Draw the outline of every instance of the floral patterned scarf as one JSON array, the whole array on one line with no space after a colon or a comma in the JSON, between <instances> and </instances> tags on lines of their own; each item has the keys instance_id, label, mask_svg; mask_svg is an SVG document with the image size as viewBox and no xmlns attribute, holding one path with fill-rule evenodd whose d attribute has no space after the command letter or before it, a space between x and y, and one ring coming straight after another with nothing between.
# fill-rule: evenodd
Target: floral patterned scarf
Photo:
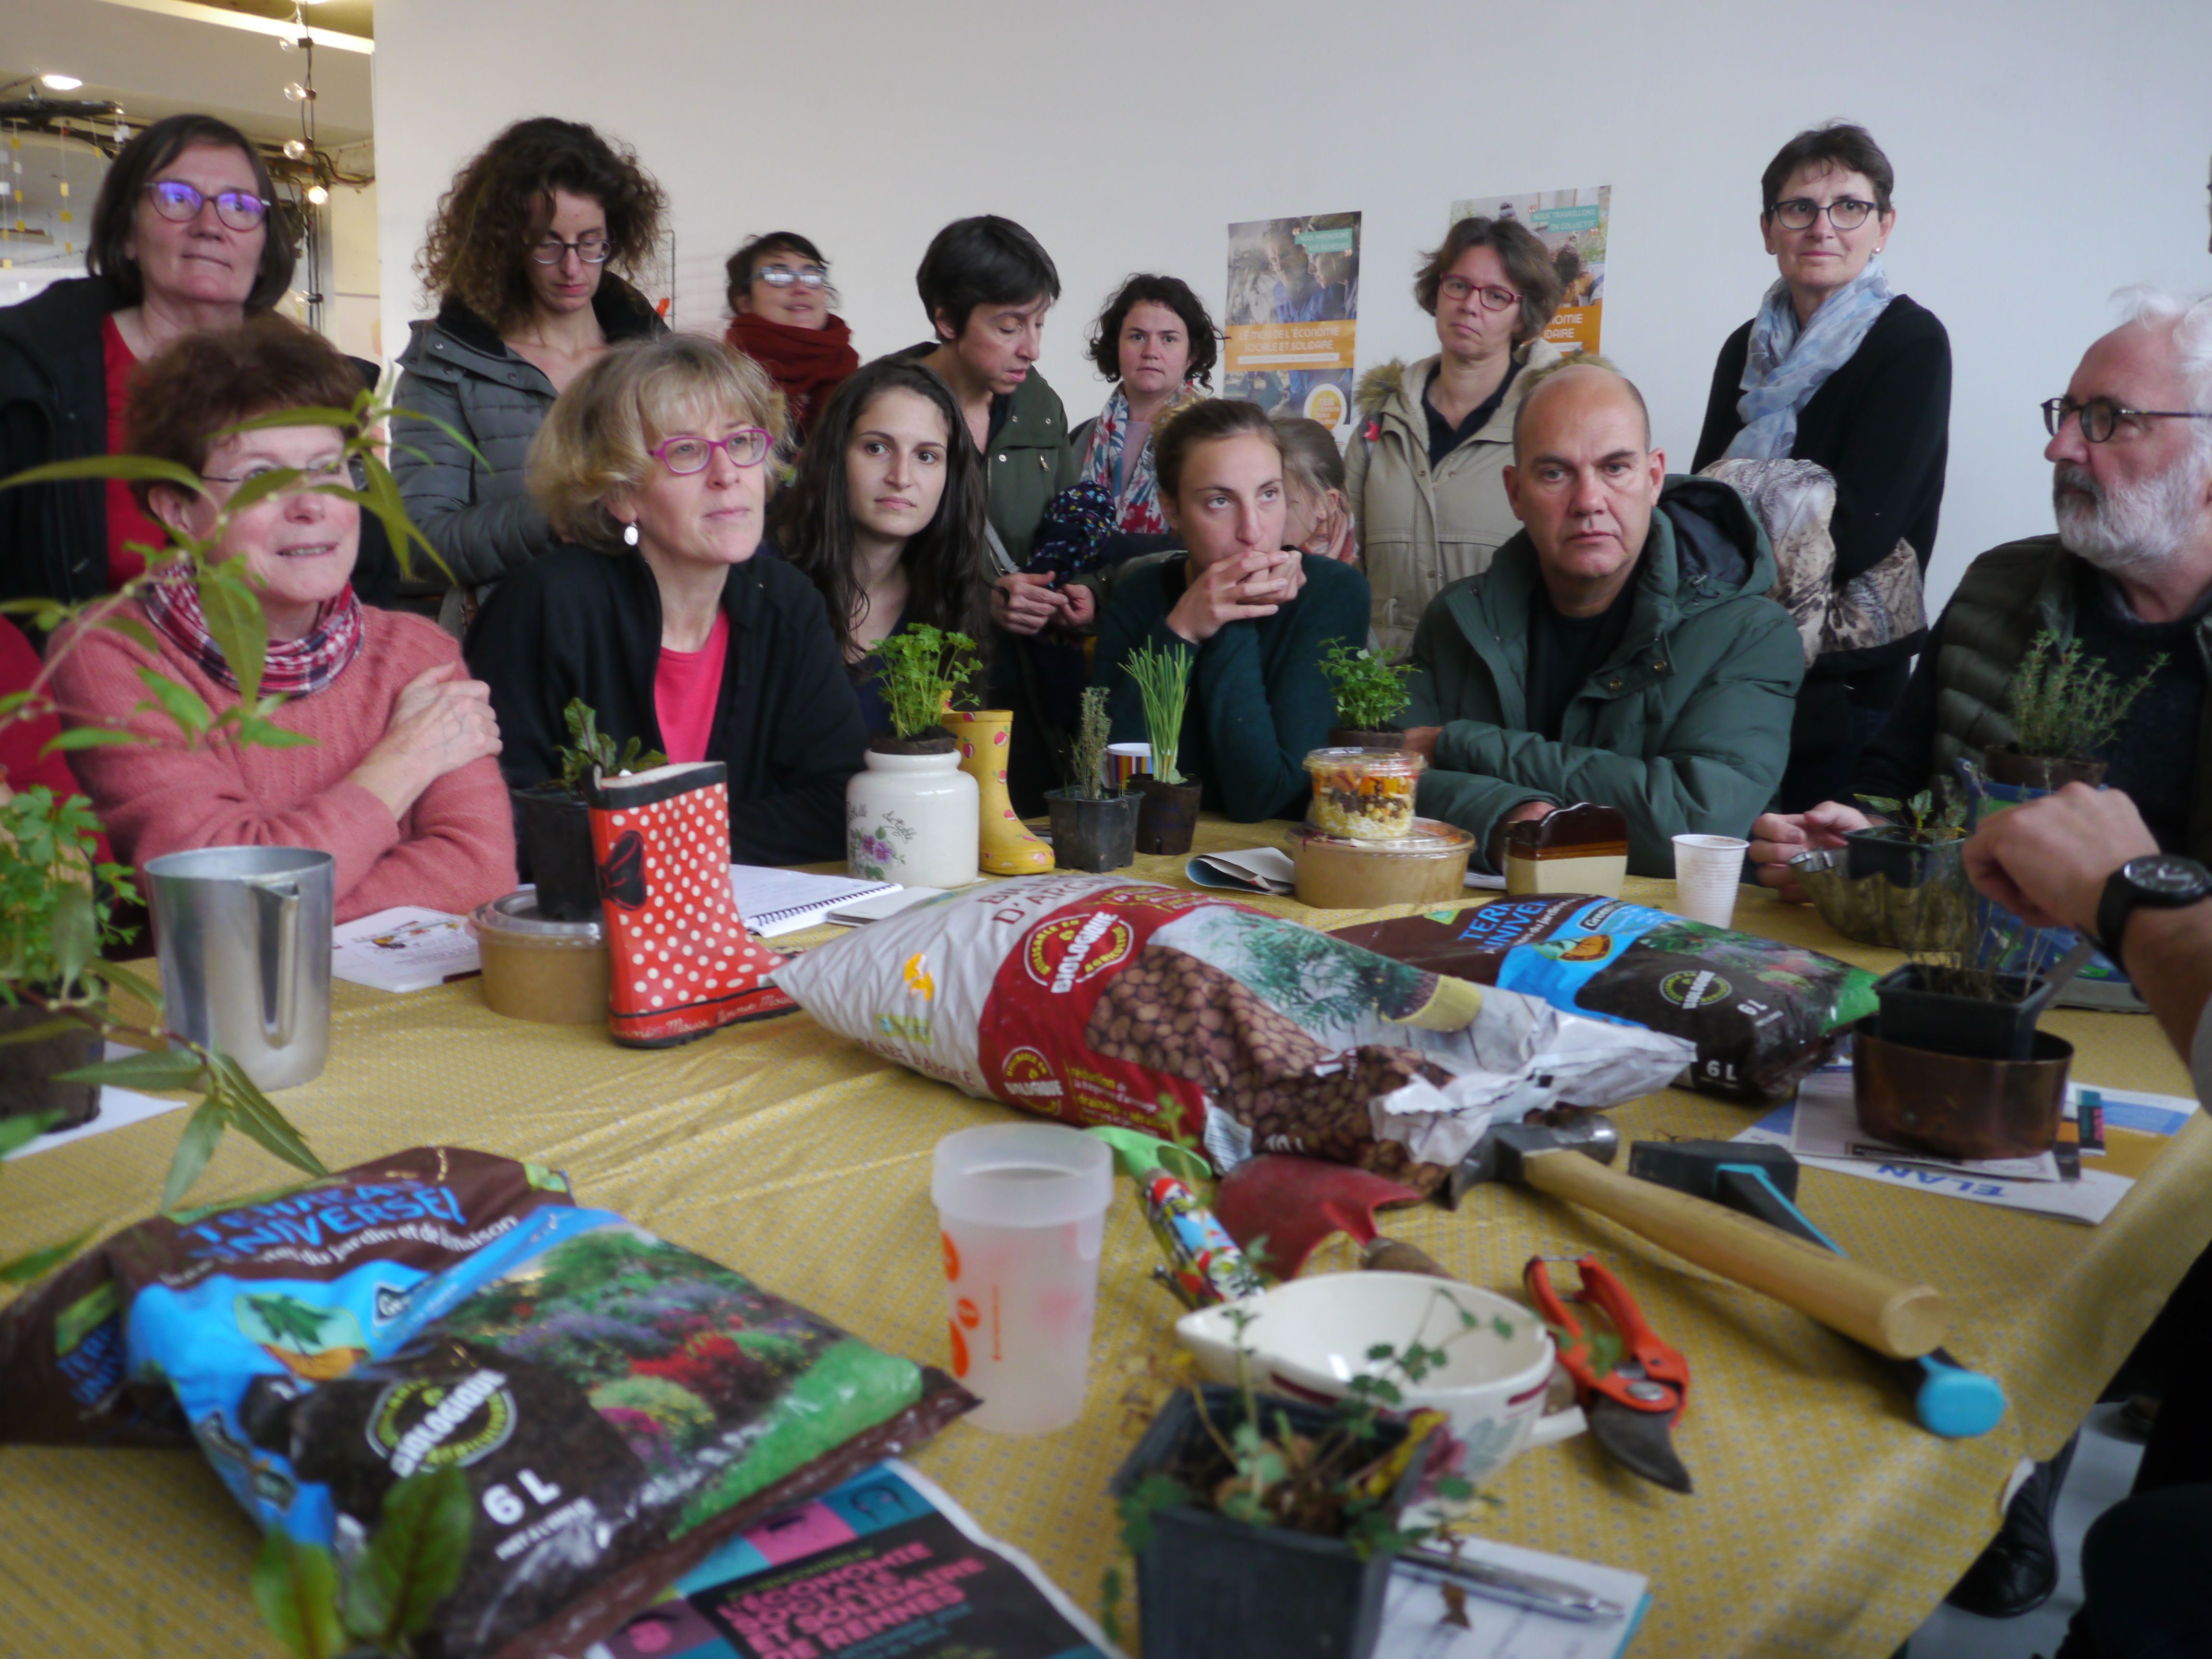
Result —
<instances>
[{"instance_id":1,"label":"floral patterned scarf","mask_svg":"<svg viewBox=\"0 0 2212 1659\"><path fill-rule=\"evenodd\" d=\"M1162 535L1169 532L1158 500L1152 446L1149 441L1123 477L1122 457L1129 410L1124 390L1118 383L1093 428L1079 482L1095 484L1114 496L1117 476L1121 483L1117 500L1119 529L1128 533ZM1188 384L1154 420L1152 431L1198 394Z\"/></svg>"},{"instance_id":2,"label":"floral patterned scarf","mask_svg":"<svg viewBox=\"0 0 2212 1659\"><path fill-rule=\"evenodd\" d=\"M364 640L363 609L349 584L337 596L322 605L308 633L299 640L269 642L260 691L297 697L310 695L333 684L357 656ZM185 577L150 583L138 594L155 629L186 653L201 671L234 691L240 684L209 628L196 582Z\"/></svg>"}]
</instances>

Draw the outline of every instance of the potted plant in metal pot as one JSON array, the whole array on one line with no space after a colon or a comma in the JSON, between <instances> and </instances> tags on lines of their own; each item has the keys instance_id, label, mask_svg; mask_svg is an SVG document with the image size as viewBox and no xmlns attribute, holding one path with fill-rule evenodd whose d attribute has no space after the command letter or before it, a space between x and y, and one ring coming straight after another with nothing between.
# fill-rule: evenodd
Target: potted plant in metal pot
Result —
<instances>
[{"instance_id":1,"label":"potted plant in metal pot","mask_svg":"<svg viewBox=\"0 0 2212 1659\"><path fill-rule=\"evenodd\" d=\"M1136 830L1136 851L1147 854L1182 854L1190 849L1200 806L1201 785L1179 770L1177 759L1194 653L1182 647L1155 647L1149 641L1129 655L1124 667L1137 686L1151 746L1152 770L1132 780L1141 800Z\"/></svg>"},{"instance_id":2,"label":"potted plant in metal pot","mask_svg":"<svg viewBox=\"0 0 2212 1659\"><path fill-rule=\"evenodd\" d=\"M1940 782L1905 800L1865 796L1867 804L1890 821L1846 833L1842 849L1814 849L1793 859L1790 866L1824 920L1849 939L1898 949L1937 948L1954 935L1974 901L1963 872L1964 800Z\"/></svg>"},{"instance_id":3,"label":"potted plant in metal pot","mask_svg":"<svg viewBox=\"0 0 2212 1659\"><path fill-rule=\"evenodd\" d=\"M571 699L563 715L573 744L558 748L561 776L510 790L525 878L536 883L538 910L545 918L563 921L598 921L600 907L587 807L582 789L596 772L611 777L666 764L664 754L642 750L641 740L634 736L618 749L611 737L597 730L595 712L580 699Z\"/></svg>"},{"instance_id":4,"label":"potted plant in metal pot","mask_svg":"<svg viewBox=\"0 0 2212 1659\"><path fill-rule=\"evenodd\" d=\"M2099 659L2085 658L2079 641L2063 645L2046 629L2033 639L2012 679L2008 700L2016 738L2010 743L1989 746L1983 754L1983 771L1990 782L2040 793L2053 791L2071 781L2100 784L2108 767L2098 756L2111 744L2125 717L2168 659L2161 653L2135 680L2124 687Z\"/></svg>"},{"instance_id":5,"label":"potted plant in metal pot","mask_svg":"<svg viewBox=\"0 0 2212 1659\"><path fill-rule=\"evenodd\" d=\"M1334 695L1338 725L1328 731L1328 747L1402 749L1405 735L1389 724L1410 700L1405 684L1412 671L1410 665L1392 665L1366 647L1356 647L1340 642L1332 645L1318 663Z\"/></svg>"},{"instance_id":6,"label":"potted plant in metal pot","mask_svg":"<svg viewBox=\"0 0 2212 1659\"><path fill-rule=\"evenodd\" d=\"M1054 864L1058 868L1102 873L1127 866L1133 861L1139 796L1108 787L1107 751L1110 733L1106 688L1094 685L1082 692L1080 721L1073 743L1073 777L1069 787L1045 793L1052 829Z\"/></svg>"},{"instance_id":7,"label":"potted plant in metal pot","mask_svg":"<svg viewBox=\"0 0 2212 1659\"><path fill-rule=\"evenodd\" d=\"M847 792L848 866L853 875L911 886L955 887L977 880L981 830L980 795L975 778L961 769L958 741L939 723L946 708L976 670L973 640L921 623L892 635L879 644L883 692L892 729L871 735L863 770L853 775Z\"/></svg>"}]
</instances>

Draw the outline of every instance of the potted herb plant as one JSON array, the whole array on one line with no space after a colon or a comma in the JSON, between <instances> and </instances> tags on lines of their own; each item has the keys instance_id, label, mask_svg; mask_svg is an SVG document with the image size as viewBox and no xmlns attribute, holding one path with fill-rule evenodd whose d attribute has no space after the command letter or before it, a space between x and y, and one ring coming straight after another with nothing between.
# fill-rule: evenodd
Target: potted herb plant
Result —
<instances>
[{"instance_id":1,"label":"potted herb plant","mask_svg":"<svg viewBox=\"0 0 2212 1659\"><path fill-rule=\"evenodd\" d=\"M572 699L564 710L564 720L573 742L556 750L562 767L560 777L510 790L525 873L537 884L537 908L546 919L571 922L599 920L600 907L587 806L582 791L595 772L615 776L667 763L659 751L641 751L641 740L633 736L618 750L611 736L598 731L595 711L580 699Z\"/></svg>"},{"instance_id":2,"label":"potted herb plant","mask_svg":"<svg viewBox=\"0 0 2212 1659\"><path fill-rule=\"evenodd\" d=\"M1093 686L1082 692L1080 720L1073 744L1073 777L1069 787L1045 793L1052 828L1054 865L1060 868L1100 873L1128 866L1134 858L1139 796L1108 787L1106 760L1110 732L1104 686Z\"/></svg>"},{"instance_id":3,"label":"potted herb plant","mask_svg":"<svg viewBox=\"0 0 2212 1659\"><path fill-rule=\"evenodd\" d=\"M1197 780L1186 778L1176 765L1194 654L1180 646L1157 649L1149 641L1129 655L1124 666L1137 686L1151 746L1152 769L1133 779L1140 799L1136 831L1136 851L1147 854L1184 854L1191 848L1202 788Z\"/></svg>"},{"instance_id":4,"label":"potted herb plant","mask_svg":"<svg viewBox=\"0 0 2212 1659\"><path fill-rule=\"evenodd\" d=\"M1984 773L1992 782L2042 792L2054 791L2069 782L2101 783L2107 767L2097 756L2112 742L2126 716L2167 659L2161 653L2131 683L2123 687L2100 659L2085 658L2079 641L2063 645L2046 629L2033 639L2012 680L2008 698L2015 735L2014 742L1987 747L1982 758Z\"/></svg>"},{"instance_id":5,"label":"potted herb plant","mask_svg":"<svg viewBox=\"0 0 2212 1659\"><path fill-rule=\"evenodd\" d=\"M890 714L892 729L871 736L863 770L853 775L847 790L848 867L854 876L915 885L950 888L977 880L981 831L980 796L975 780L961 769L958 741L939 724L945 710L975 671L974 641L926 624L905 628L881 642L882 692Z\"/></svg>"},{"instance_id":6,"label":"potted herb plant","mask_svg":"<svg viewBox=\"0 0 2212 1659\"><path fill-rule=\"evenodd\" d=\"M1334 692L1339 724L1329 731L1328 743L1330 747L1402 749L1405 735L1389 724L1410 700L1405 684L1412 671L1410 665L1392 665L1373 651L1339 642L1331 646L1318 665Z\"/></svg>"}]
</instances>

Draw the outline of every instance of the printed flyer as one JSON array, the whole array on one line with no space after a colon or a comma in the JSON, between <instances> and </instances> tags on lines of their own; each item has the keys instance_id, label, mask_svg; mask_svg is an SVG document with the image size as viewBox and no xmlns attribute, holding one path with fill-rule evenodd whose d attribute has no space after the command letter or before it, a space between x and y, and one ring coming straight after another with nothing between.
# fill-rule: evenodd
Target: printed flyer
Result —
<instances>
[{"instance_id":1,"label":"printed flyer","mask_svg":"<svg viewBox=\"0 0 2212 1659\"><path fill-rule=\"evenodd\" d=\"M1020 1552L987 1538L947 1495L908 1466L891 1459L809 1502L778 1514L725 1545L679 1582L670 1595L587 1651L590 1659L1118 1659L1091 1620Z\"/></svg>"},{"instance_id":2,"label":"printed flyer","mask_svg":"<svg viewBox=\"0 0 2212 1659\"><path fill-rule=\"evenodd\" d=\"M1576 189L1486 194L1453 203L1450 222L1476 216L1516 219L1536 234L1552 254L1565 293L1543 337L1568 354L1599 352L1609 223L1610 185Z\"/></svg>"},{"instance_id":3,"label":"printed flyer","mask_svg":"<svg viewBox=\"0 0 2212 1659\"><path fill-rule=\"evenodd\" d=\"M1224 397L1255 402L1271 413L1304 415L1338 433L1347 424L1351 406L1358 308L1360 216L1356 211L1231 223L1229 228Z\"/></svg>"}]
</instances>

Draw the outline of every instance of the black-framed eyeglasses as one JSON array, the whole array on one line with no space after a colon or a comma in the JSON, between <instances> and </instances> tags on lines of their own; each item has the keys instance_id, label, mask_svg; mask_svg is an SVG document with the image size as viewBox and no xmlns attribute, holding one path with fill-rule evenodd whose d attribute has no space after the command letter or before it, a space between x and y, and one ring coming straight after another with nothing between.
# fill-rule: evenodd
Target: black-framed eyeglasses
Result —
<instances>
[{"instance_id":1,"label":"black-framed eyeglasses","mask_svg":"<svg viewBox=\"0 0 2212 1659\"><path fill-rule=\"evenodd\" d=\"M827 272L820 266L809 264L795 270L782 266L763 266L756 270L755 278L782 289L796 283L811 289L820 289L827 284Z\"/></svg>"},{"instance_id":2,"label":"black-framed eyeglasses","mask_svg":"<svg viewBox=\"0 0 2212 1659\"><path fill-rule=\"evenodd\" d=\"M1801 230L1812 227L1825 210L1833 228L1844 232L1860 228L1877 210L1877 204L1860 198L1841 198L1824 205L1808 198L1799 198L1777 203L1772 214L1779 223L1788 229Z\"/></svg>"},{"instance_id":3,"label":"black-framed eyeglasses","mask_svg":"<svg viewBox=\"0 0 2212 1659\"><path fill-rule=\"evenodd\" d=\"M323 485L346 484L357 490L367 488L368 472L365 459L358 454L350 456L340 455L302 469L295 490L307 490ZM240 486L284 469L272 465L255 465L239 476L202 474L202 482Z\"/></svg>"},{"instance_id":4,"label":"black-framed eyeglasses","mask_svg":"<svg viewBox=\"0 0 2212 1659\"><path fill-rule=\"evenodd\" d=\"M562 263L568 254L573 252L583 264L594 265L605 264L611 255L611 245L605 237L588 234L571 243L550 236L531 244L530 258L541 265L556 266Z\"/></svg>"},{"instance_id":5,"label":"black-framed eyeglasses","mask_svg":"<svg viewBox=\"0 0 2212 1659\"><path fill-rule=\"evenodd\" d=\"M2087 442L2100 443L2112 440L2121 422L2164 418L2212 419L2212 411L2181 411L2141 410L2124 407L2109 398L2099 397L2078 404L2067 398L2051 398L2040 405L2048 434L2056 438L2069 417L2078 416L2082 436Z\"/></svg>"},{"instance_id":6,"label":"black-framed eyeglasses","mask_svg":"<svg viewBox=\"0 0 2212 1659\"><path fill-rule=\"evenodd\" d=\"M715 448L726 450L733 462L741 468L758 465L765 458L771 445L771 436L765 429L757 427L740 428L719 441L692 434L679 434L665 439L650 453L672 474L684 477L698 473L707 469Z\"/></svg>"},{"instance_id":7,"label":"black-framed eyeglasses","mask_svg":"<svg viewBox=\"0 0 2212 1659\"><path fill-rule=\"evenodd\" d=\"M1474 295L1483 309L1494 313L1499 313L1520 303L1522 296L1512 290L1496 285L1476 285L1457 276L1446 276L1439 284L1439 293L1455 303L1463 302L1470 294Z\"/></svg>"},{"instance_id":8,"label":"black-framed eyeglasses","mask_svg":"<svg viewBox=\"0 0 2212 1659\"><path fill-rule=\"evenodd\" d=\"M249 191L232 190L219 192L210 197L186 181L176 179L154 181L142 187L152 198L155 212L165 220L185 223L196 218L206 203L214 202L218 220L228 228L241 232L254 229L264 222L270 204Z\"/></svg>"}]
</instances>

